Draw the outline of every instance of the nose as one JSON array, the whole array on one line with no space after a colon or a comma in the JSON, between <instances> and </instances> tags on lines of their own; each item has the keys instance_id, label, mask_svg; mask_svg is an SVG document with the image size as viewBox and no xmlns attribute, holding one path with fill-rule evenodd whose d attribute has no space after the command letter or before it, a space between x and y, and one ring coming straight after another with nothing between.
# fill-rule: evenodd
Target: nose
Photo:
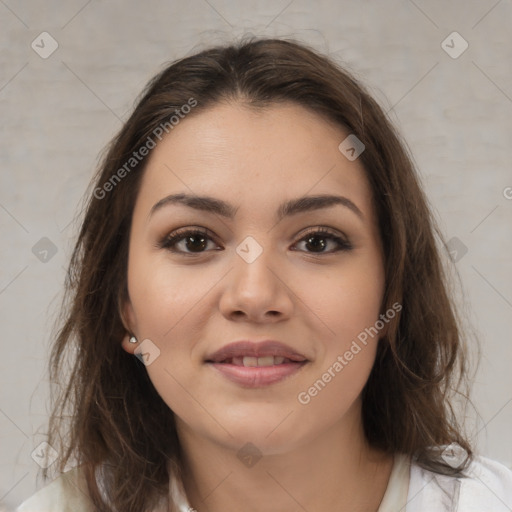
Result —
<instances>
[{"instance_id":1,"label":"nose","mask_svg":"<svg viewBox=\"0 0 512 512\"><path fill-rule=\"evenodd\" d=\"M251 263L236 254L234 258L234 268L226 275L225 286L220 301L219 307L223 315L231 320L240 321L247 321L258 323L280 322L291 317L294 305L293 299L294 295L284 271L270 251L264 249L262 253Z\"/></svg>"}]
</instances>

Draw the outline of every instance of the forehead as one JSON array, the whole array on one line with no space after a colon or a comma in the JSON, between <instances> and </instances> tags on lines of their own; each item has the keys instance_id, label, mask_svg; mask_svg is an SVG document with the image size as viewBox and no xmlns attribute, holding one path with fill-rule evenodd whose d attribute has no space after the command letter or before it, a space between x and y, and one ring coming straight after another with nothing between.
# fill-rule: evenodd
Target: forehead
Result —
<instances>
[{"instance_id":1,"label":"forehead","mask_svg":"<svg viewBox=\"0 0 512 512\"><path fill-rule=\"evenodd\" d=\"M372 216L371 193L364 169L358 160L350 161L339 151L338 146L349 134L345 129L299 105L283 103L256 110L237 104L220 104L185 118L153 149L146 167L139 196L147 211L165 195L178 192L219 197L240 206L240 216L250 212L252 206L275 208L283 199L308 195L337 193L350 198L368 217Z\"/></svg>"}]
</instances>

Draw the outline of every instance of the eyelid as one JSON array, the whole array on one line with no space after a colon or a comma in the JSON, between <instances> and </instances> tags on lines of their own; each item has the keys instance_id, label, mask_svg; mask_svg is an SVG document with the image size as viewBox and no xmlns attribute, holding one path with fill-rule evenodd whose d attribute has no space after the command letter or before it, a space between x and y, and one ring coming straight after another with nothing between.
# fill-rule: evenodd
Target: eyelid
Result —
<instances>
[{"instance_id":1,"label":"eyelid","mask_svg":"<svg viewBox=\"0 0 512 512\"><path fill-rule=\"evenodd\" d=\"M174 251L168 247L173 240L176 242L186 238L187 235L196 234L200 234L213 241L216 243L216 235L212 232L206 228L197 226L188 226L179 228L161 237L155 245L156 249L166 249L172 252L179 254L192 255L202 253L197 253L178 251Z\"/></svg>"},{"instance_id":2,"label":"eyelid","mask_svg":"<svg viewBox=\"0 0 512 512\"><path fill-rule=\"evenodd\" d=\"M301 234L297 241L294 245L305 240L309 235L324 236L325 238L329 238L337 243L339 247L333 251L322 252L318 253L312 252L305 252L309 255L320 255L335 254L339 252L351 250L354 248L352 243L347 235L342 232L326 226L317 226L309 228L306 232Z\"/></svg>"},{"instance_id":3,"label":"eyelid","mask_svg":"<svg viewBox=\"0 0 512 512\"><path fill-rule=\"evenodd\" d=\"M314 234L321 233L326 234L345 239L348 243L348 237L343 232L327 226L318 225L310 228L306 228L306 231L299 235L300 236L299 240L302 240L306 236L310 234Z\"/></svg>"}]
</instances>

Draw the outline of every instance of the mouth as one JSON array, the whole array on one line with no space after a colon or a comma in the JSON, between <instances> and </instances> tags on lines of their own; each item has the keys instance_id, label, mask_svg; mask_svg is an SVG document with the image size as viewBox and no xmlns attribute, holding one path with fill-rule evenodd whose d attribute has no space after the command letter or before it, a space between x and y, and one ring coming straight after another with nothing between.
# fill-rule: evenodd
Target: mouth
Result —
<instances>
[{"instance_id":1,"label":"mouth","mask_svg":"<svg viewBox=\"0 0 512 512\"><path fill-rule=\"evenodd\" d=\"M307 361L301 361L293 360L289 358L281 356L271 356L256 357L252 356L241 356L229 358L220 361L206 360L207 363L225 364L237 366L250 367L268 367L292 363L299 364Z\"/></svg>"},{"instance_id":2,"label":"mouth","mask_svg":"<svg viewBox=\"0 0 512 512\"><path fill-rule=\"evenodd\" d=\"M205 359L205 364L215 370L217 374L244 388L259 388L277 383L296 374L310 361L303 355L281 343L273 341L268 341L257 343L243 341L229 344Z\"/></svg>"},{"instance_id":3,"label":"mouth","mask_svg":"<svg viewBox=\"0 0 512 512\"><path fill-rule=\"evenodd\" d=\"M269 340L258 342L253 342L245 340L230 343L206 357L205 362L232 364L239 366L255 367L258 366L270 366L282 364L286 362L303 362L307 360L305 356L287 345L277 341Z\"/></svg>"},{"instance_id":4,"label":"mouth","mask_svg":"<svg viewBox=\"0 0 512 512\"><path fill-rule=\"evenodd\" d=\"M217 362L207 361L207 366L210 366L219 375L233 383L244 388L261 388L278 383L298 373L309 361L297 362L281 357L275 359L284 361L276 363L274 357L254 358L250 357L248 358L235 358L221 362ZM254 364L254 359L256 359L256 363L263 359L262 364ZM245 361L248 365L244 363L243 359L250 359Z\"/></svg>"}]
</instances>

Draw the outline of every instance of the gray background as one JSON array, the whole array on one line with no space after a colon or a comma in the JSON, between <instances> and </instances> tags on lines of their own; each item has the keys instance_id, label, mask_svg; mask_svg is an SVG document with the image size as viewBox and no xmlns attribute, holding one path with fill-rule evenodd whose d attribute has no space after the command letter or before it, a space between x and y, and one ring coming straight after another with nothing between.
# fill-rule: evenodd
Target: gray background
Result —
<instances>
[{"instance_id":1,"label":"gray background","mask_svg":"<svg viewBox=\"0 0 512 512\"><path fill-rule=\"evenodd\" d=\"M2 356L0 360L0 501L11 507L36 491L38 466L30 455L42 440L48 404L47 361L50 331L60 301L64 272L78 224L72 222L101 150L119 128L147 80L167 62L243 34L295 37L336 58L366 83L404 135L418 165L428 195L452 250L460 247L455 265L463 280L465 307L482 340L482 359L474 390L474 402L480 414L475 420L479 451L512 467L512 388L510 320L512 312L512 188L512 85L511 0L361 1L357 2L268 0L237 2L231 0L149 1L26 1L0 0L0 95L1 121L0 223L1 227L0 302ZM51 49L49 36L39 36L45 30L57 41L58 49L44 60L30 45L43 54ZM455 30L470 46L459 56L464 41L449 35Z\"/></svg>"}]
</instances>

